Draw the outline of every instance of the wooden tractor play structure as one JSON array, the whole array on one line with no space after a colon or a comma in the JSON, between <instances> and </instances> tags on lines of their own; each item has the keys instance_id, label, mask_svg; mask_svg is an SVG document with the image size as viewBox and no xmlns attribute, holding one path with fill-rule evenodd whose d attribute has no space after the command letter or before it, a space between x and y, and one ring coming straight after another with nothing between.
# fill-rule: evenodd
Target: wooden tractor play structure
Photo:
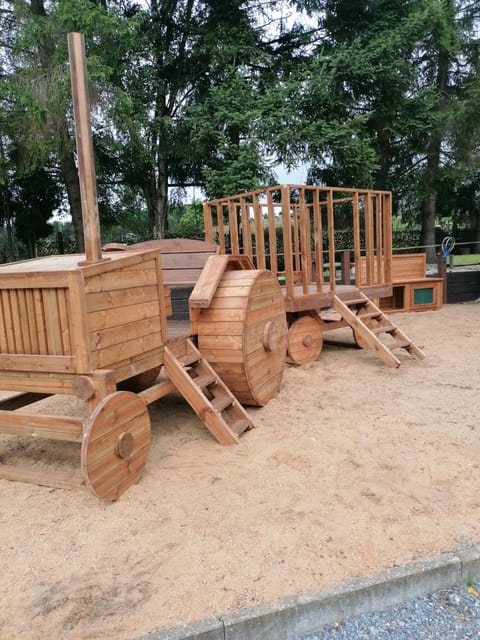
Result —
<instances>
[{"instance_id":1,"label":"wooden tractor play structure","mask_svg":"<svg viewBox=\"0 0 480 640\"><path fill-rule=\"evenodd\" d=\"M299 186L274 187L205 204L206 241L160 240L127 247L115 245L101 251L83 39L80 34L68 34L85 240L85 255L52 256L0 266L0 388L15 395L0 407L0 433L76 442L80 445L81 475L68 476L1 463L0 478L63 487L85 485L98 497L113 501L139 479L148 457L150 442L149 404L175 391L180 392L219 443L226 445L236 443L240 434L253 425L242 405L264 405L279 392L287 355L297 365L315 359L321 351L323 332L350 325L359 343L372 348L392 367L400 364L391 348L403 348L418 359L424 356L370 300L391 294L391 195L386 192ZM355 279L353 283L337 285L334 238L335 206L349 207L353 222ZM28 412L28 406L40 395L74 395L88 404L87 418ZM176 313L172 307L180 299L188 299L188 312ZM324 264L323 238L328 238L328 262ZM393 344L387 347L378 337L389 334ZM324 312L334 308L336 316Z\"/></svg>"}]
</instances>

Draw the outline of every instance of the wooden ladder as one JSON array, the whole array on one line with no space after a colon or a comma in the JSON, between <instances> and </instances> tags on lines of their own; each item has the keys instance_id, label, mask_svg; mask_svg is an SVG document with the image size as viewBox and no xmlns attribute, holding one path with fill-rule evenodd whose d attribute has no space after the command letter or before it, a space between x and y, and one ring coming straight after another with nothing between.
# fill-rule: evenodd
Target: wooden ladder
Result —
<instances>
[{"instance_id":1,"label":"wooden ladder","mask_svg":"<svg viewBox=\"0 0 480 640\"><path fill-rule=\"evenodd\" d=\"M366 296L359 291L355 298L350 300L343 300L337 295L333 296L334 308L351 327L357 336L361 339L363 344L371 349L390 366L395 368L400 366L401 362L392 351L396 349L404 349L416 359L421 360L425 358L425 354ZM390 344L383 343L378 336L389 334L393 339Z\"/></svg>"},{"instance_id":2,"label":"wooden ladder","mask_svg":"<svg viewBox=\"0 0 480 640\"><path fill-rule=\"evenodd\" d=\"M187 401L201 420L220 444L227 445L238 443L240 434L253 427L250 417L218 375L195 346L189 338L174 347L172 343L164 348L164 358L165 372L177 389Z\"/></svg>"}]
</instances>

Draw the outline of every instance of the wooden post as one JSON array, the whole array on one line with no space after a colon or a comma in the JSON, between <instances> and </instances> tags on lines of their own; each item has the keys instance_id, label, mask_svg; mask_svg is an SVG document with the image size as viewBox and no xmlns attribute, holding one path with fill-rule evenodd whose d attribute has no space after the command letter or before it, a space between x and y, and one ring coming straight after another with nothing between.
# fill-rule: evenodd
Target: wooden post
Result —
<instances>
[{"instance_id":1,"label":"wooden post","mask_svg":"<svg viewBox=\"0 0 480 640\"><path fill-rule=\"evenodd\" d=\"M444 262L443 257L441 253L437 253L437 265L438 277L443 278L443 304L447 304L447 292L448 294L447 285L447 273L446 262Z\"/></svg>"},{"instance_id":2,"label":"wooden post","mask_svg":"<svg viewBox=\"0 0 480 640\"><path fill-rule=\"evenodd\" d=\"M350 250L344 250L341 255L341 262L342 284L350 284L350 271L351 267L350 258Z\"/></svg>"},{"instance_id":3,"label":"wooden post","mask_svg":"<svg viewBox=\"0 0 480 640\"><path fill-rule=\"evenodd\" d=\"M93 146L91 133L90 108L88 94L87 74L84 35L79 33L68 33L68 40L74 119L75 123L76 140L83 223L86 264L102 261L100 238L100 233Z\"/></svg>"}]
</instances>

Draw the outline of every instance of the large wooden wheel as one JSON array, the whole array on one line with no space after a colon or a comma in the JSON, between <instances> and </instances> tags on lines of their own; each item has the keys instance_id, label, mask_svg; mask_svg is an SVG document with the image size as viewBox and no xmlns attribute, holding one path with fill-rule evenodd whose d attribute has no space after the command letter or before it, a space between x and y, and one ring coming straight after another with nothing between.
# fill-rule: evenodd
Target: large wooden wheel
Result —
<instances>
[{"instance_id":1,"label":"large wooden wheel","mask_svg":"<svg viewBox=\"0 0 480 640\"><path fill-rule=\"evenodd\" d=\"M147 459L150 445L150 420L145 403L136 394L126 391L117 391L106 397L95 409L89 419L82 443L81 456L82 473L86 484L93 494L105 500L116 500L124 493L126 489L139 480Z\"/></svg>"},{"instance_id":2,"label":"large wooden wheel","mask_svg":"<svg viewBox=\"0 0 480 640\"><path fill-rule=\"evenodd\" d=\"M208 309L201 310L198 323L198 346L203 355L242 404L263 406L279 392L285 366L287 337L286 313L280 286L271 272L262 270L238 270L225 272Z\"/></svg>"},{"instance_id":3,"label":"large wooden wheel","mask_svg":"<svg viewBox=\"0 0 480 640\"><path fill-rule=\"evenodd\" d=\"M321 321L318 315L301 315L293 320L289 326L288 335L288 345L287 350L290 361L294 364L301 365L316 360L320 354L323 346L323 335L321 325Z\"/></svg>"}]
</instances>

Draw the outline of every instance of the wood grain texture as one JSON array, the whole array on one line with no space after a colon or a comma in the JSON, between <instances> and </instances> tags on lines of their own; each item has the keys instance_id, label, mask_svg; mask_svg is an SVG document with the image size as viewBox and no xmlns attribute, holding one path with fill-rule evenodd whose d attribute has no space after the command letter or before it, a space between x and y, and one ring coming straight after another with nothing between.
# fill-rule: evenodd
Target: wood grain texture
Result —
<instances>
[{"instance_id":1,"label":"wood grain texture","mask_svg":"<svg viewBox=\"0 0 480 640\"><path fill-rule=\"evenodd\" d=\"M106 397L97 407L89 419L86 428L81 453L81 467L85 483L92 493L98 497L110 501L118 499L128 487L137 482L141 475L147 460L150 446L150 421L144 401L133 393L126 391L118 391ZM122 457L116 443L124 441L126 432L132 441L131 451L127 457Z\"/></svg>"},{"instance_id":2,"label":"wood grain texture","mask_svg":"<svg viewBox=\"0 0 480 640\"><path fill-rule=\"evenodd\" d=\"M279 391L285 364L287 333L285 310L279 284L269 271L226 271L212 300L212 308L201 310L197 324L199 349L241 403L253 405L264 405ZM265 332L267 324L270 332L275 334L275 349L269 350L264 344Z\"/></svg>"},{"instance_id":3,"label":"wood grain texture","mask_svg":"<svg viewBox=\"0 0 480 640\"><path fill-rule=\"evenodd\" d=\"M311 362L317 359L321 352L323 345L323 340L322 325L318 315L316 318L310 315L304 315L295 319L290 325L288 331L288 337L287 354L292 363L299 365Z\"/></svg>"}]
</instances>

